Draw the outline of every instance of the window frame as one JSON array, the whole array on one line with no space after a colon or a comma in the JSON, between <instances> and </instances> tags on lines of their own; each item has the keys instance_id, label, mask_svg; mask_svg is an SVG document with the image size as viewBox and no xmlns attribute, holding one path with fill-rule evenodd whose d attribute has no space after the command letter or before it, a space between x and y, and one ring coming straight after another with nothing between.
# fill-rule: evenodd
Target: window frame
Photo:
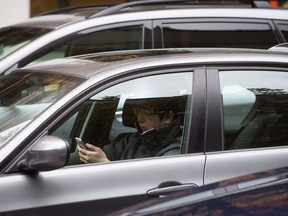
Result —
<instances>
[{"instance_id":1,"label":"window frame","mask_svg":"<svg viewBox=\"0 0 288 216\"><path fill-rule=\"evenodd\" d=\"M283 66L285 65L272 65L268 63L267 64L263 63L258 64L254 63L248 64L243 63L243 66L234 66L233 63L229 66L230 65L223 66L223 67L219 65L216 69L212 67L207 66L207 77L211 76L211 73L214 77L217 74L218 81L214 80L213 84L212 82L213 87L209 86L209 83L207 83L208 93L207 91L207 96L214 99L218 97L218 102L210 104L207 101L207 116L215 115L220 111L219 117L218 121L208 123L206 127L206 139L212 142L206 142L205 148L205 152L222 151L228 152L233 150L224 149L224 118L222 98L221 91L220 81L220 77L219 72L223 72L228 71L229 73L233 73L233 71L245 71L245 70L249 71L253 70L257 71L261 70L266 71L271 71L286 72L288 75L288 69ZM218 150L214 149L213 151L213 146L215 143L219 143L218 140L221 140L222 145L220 149L218 145ZM215 134L213 130L218 127L221 128L221 134ZM257 148L251 148L247 149L239 149L240 151L253 150L257 150ZM274 148L273 146L264 148ZM213 138L209 138L210 135ZM286 147L288 146L283 146Z\"/></svg>"},{"instance_id":2,"label":"window frame","mask_svg":"<svg viewBox=\"0 0 288 216\"><path fill-rule=\"evenodd\" d=\"M282 40L279 42L283 43L288 42L288 29L287 32L287 38L285 38L285 37L282 31L283 31L280 27L280 25L284 25L287 26L287 30L288 28L288 23L287 21L275 20L274 22L277 27L277 34L280 36L278 37Z\"/></svg>"}]
</instances>

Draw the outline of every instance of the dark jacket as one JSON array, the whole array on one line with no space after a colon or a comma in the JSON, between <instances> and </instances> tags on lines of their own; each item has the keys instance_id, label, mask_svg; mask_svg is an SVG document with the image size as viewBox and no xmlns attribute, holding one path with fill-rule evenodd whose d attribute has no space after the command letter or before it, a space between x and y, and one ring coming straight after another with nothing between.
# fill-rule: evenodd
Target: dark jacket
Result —
<instances>
[{"instance_id":1,"label":"dark jacket","mask_svg":"<svg viewBox=\"0 0 288 216\"><path fill-rule=\"evenodd\" d=\"M138 158L150 157L175 154L180 154L180 149L181 135L182 129L178 119L176 119L169 124L162 127L151 130L142 134L138 133L129 134L118 141L103 147L103 151L105 152L108 159L112 161L117 160L133 159Z\"/></svg>"}]
</instances>

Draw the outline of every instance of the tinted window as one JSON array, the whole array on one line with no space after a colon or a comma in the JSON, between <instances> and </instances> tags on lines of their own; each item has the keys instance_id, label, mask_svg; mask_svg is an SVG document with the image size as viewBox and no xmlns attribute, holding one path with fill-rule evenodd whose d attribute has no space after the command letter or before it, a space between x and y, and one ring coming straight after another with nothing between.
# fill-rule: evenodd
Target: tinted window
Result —
<instances>
[{"instance_id":1,"label":"tinted window","mask_svg":"<svg viewBox=\"0 0 288 216\"><path fill-rule=\"evenodd\" d=\"M76 145L74 138L79 136L84 142L92 144L103 149L110 161L179 154L185 144L184 137L186 133L186 119L189 115L189 109L188 105L192 94L192 73L178 73L176 74L171 74L151 76L132 80L118 84L97 94L86 101L53 129L49 132L55 135L62 137L69 141L72 147L72 156ZM147 122L152 122L152 125L148 125Z\"/></svg>"},{"instance_id":2,"label":"tinted window","mask_svg":"<svg viewBox=\"0 0 288 216\"><path fill-rule=\"evenodd\" d=\"M288 41L288 24L279 24L278 26L284 37L285 37L286 41Z\"/></svg>"},{"instance_id":3,"label":"tinted window","mask_svg":"<svg viewBox=\"0 0 288 216\"><path fill-rule=\"evenodd\" d=\"M49 29L33 28L18 28L6 27L8 28L3 28L0 32L0 59L3 58L9 54L33 40L38 37L50 31Z\"/></svg>"},{"instance_id":4,"label":"tinted window","mask_svg":"<svg viewBox=\"0 0 288 216\"><path fill-rule=\"evenodd\" d=\"M225 149L234 149L255 148L264 147L283 146L288 144L288 72L266 71L240 71L234 72L221 72L220 74L221 90L223 98L224 123L225 141Z\"/></svg>"},{"instance_id":5,"label":"tinted window","mask_svg":"<svg viewBox=\"0 0 288 216\"><path fill-rule=\"evenodd\" d=\"M192 22L162 23L163 29L164 48L189 47L225 47L248 48L254 48L267 49L278 43L274 35L270 25L265 23L251 23L229 22L210 22L198 22L200 23Z\"/></svg>"},{"instance_id":6,"label":"tinted window","mask_svg":"<svg viewBox=\"0 0 288 216\"><path fill-rule=\"evenodd\" d=\"M81 32L82 36L70 41L66 43L69 48L66 53L66 56L69 56L89 53L111 51L119 50L142 49L143 47L143 26L126 26L128 27L123 27L108 29L91 33Z\"/></svg>"},{"instance_id":7,"label":"tinted window","mask_svg":"<svg viewBox=\"0 0 288 216\"><path fill-rule=\"evenodd\" d=\"M113 28L99 31L91 32L91 30L84 31L79 34L76 38L69 40L59 46L55 47L47 53L39 58L35 60L29 64L34 64L40 62L51 59L84 54L102 52L119 50L142 49L144 41L143 34L143 27L141 24L136 26L132 26Z\"/></svg>"}]
</instances>

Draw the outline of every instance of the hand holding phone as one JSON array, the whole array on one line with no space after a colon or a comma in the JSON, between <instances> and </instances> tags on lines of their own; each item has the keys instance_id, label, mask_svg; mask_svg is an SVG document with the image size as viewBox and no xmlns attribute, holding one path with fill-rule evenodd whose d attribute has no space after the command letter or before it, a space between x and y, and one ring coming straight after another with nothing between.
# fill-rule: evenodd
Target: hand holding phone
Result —
<instances>
[{"instance_id":1,"label":"hand holding phone","mask_svg":"<svg viewBox=\"0 0 288 216\"><path fill-rule=\"evenodd\" d=\"M79 145L82 149L89 150L84 143L81 138L75 137L75 142L76 140L77 145Z\"/></svg>"}]
</instances>

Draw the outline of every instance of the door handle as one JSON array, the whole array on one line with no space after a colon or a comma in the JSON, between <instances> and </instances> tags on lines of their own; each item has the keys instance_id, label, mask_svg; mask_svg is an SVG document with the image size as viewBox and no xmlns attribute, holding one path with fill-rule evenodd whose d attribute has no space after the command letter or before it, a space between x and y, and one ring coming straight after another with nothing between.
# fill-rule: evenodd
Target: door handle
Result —
<instances>
[{"instance_id":1,"label":"door handle","mask_svg":"<svg viewBox=\"0 0 288 216\"><path fill-rule=\"evenodd\" d=\"M160 184L157 188L154 188L147 191L147 195L154 197L156 197L168 195L175 192L181 192L179 191L189 190L197 187L197 185L193 183L185 183L185 184L175 181L171 181L167 182L164 182Z\"/></svg>"}]
</instances>

